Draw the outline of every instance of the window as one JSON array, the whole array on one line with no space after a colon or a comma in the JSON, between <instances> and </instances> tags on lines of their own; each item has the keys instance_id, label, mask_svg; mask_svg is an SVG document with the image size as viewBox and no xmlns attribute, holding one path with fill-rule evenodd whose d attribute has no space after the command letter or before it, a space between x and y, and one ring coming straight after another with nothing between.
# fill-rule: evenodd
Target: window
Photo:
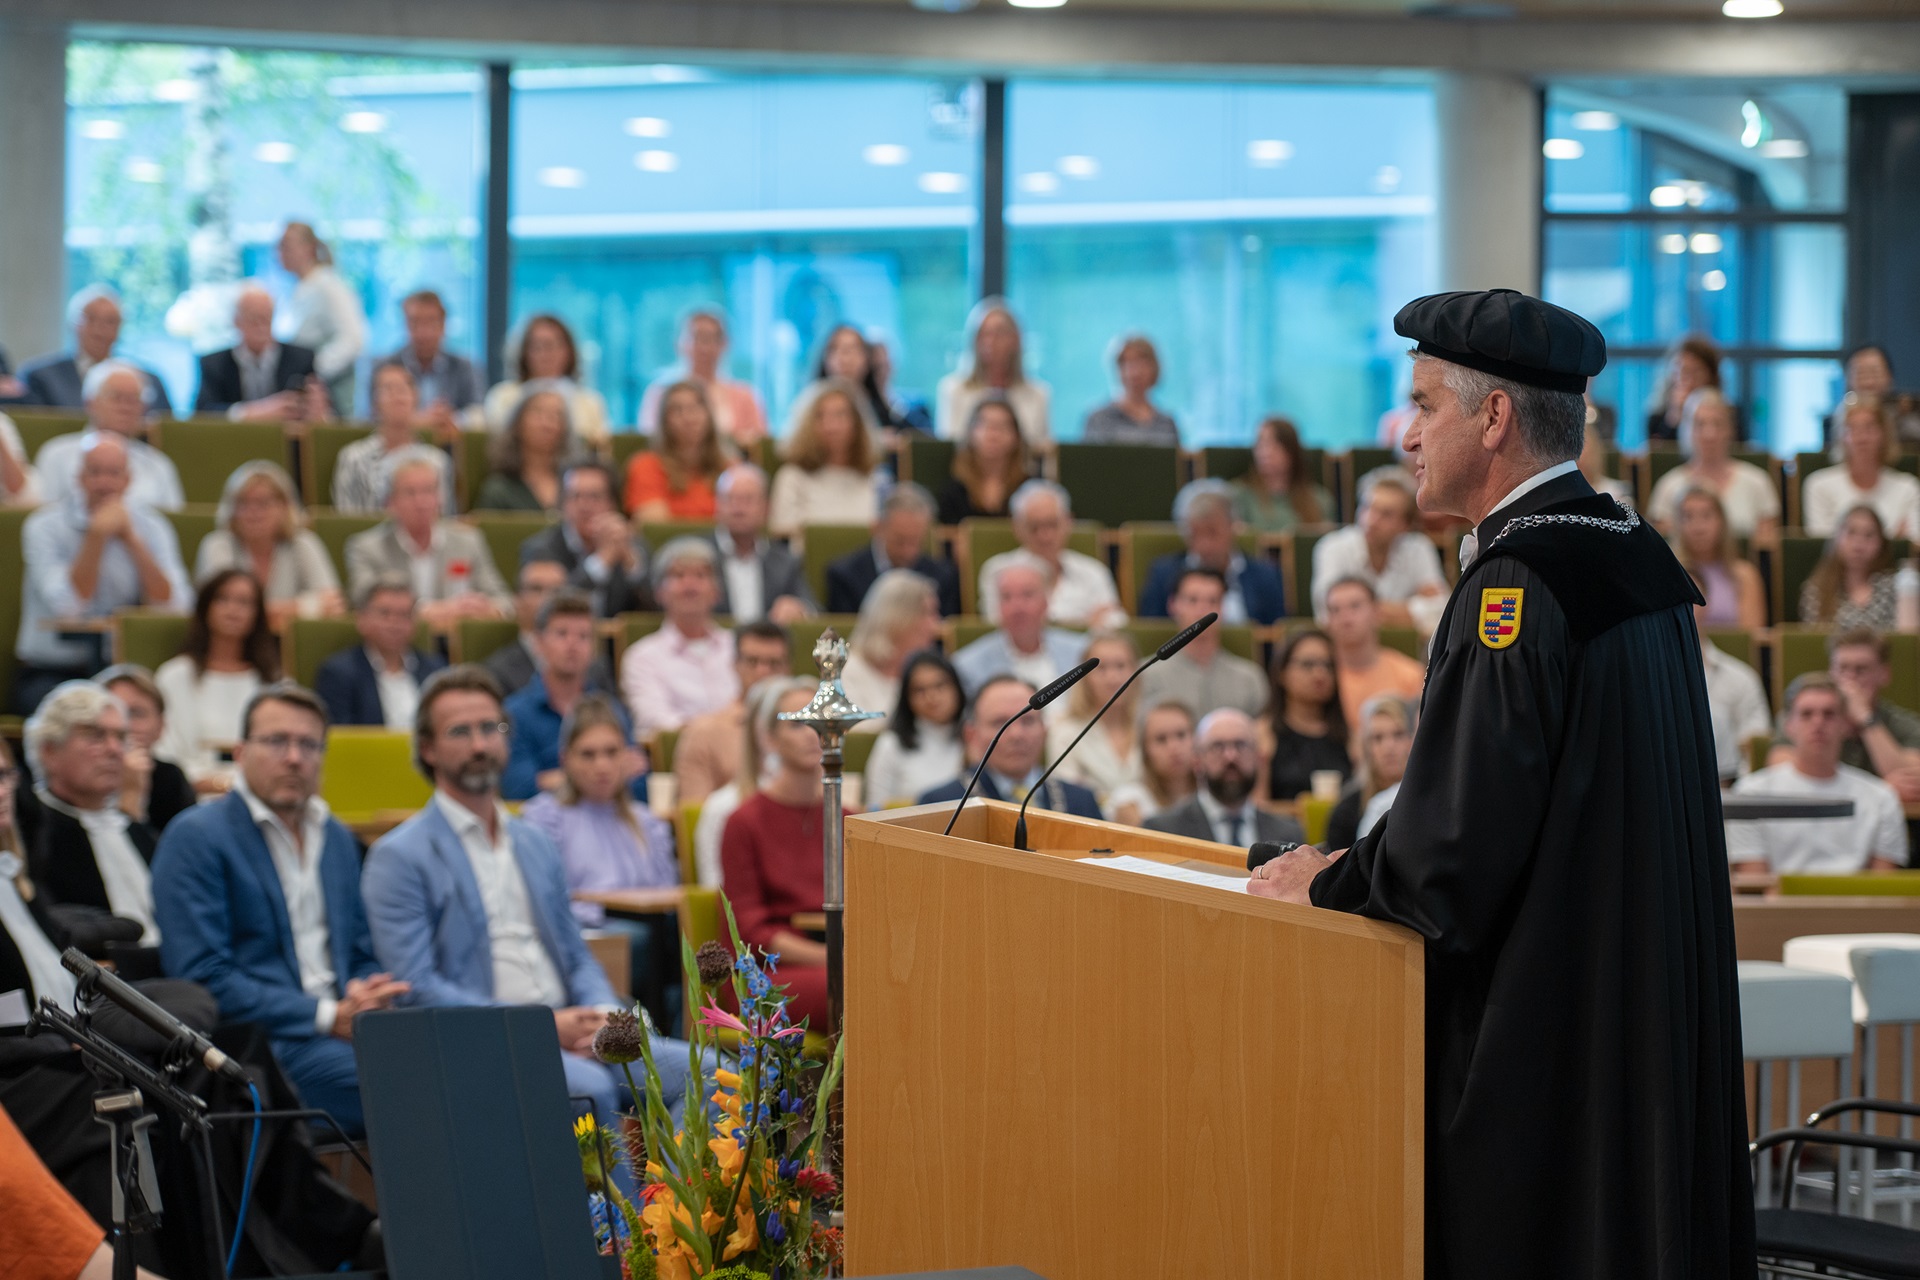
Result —
<instances>
[{"instance_id":1,"label":"window","mask_svg":"<svg viewBox=\"0 0 1920 1280\"><path fill-rule=\"evenodd\" d=\"M1610 365L1596 382L1595 397L1618 408L1620 444L1642 445L1667 346L1688 333L1706 334L1725 349L1728 393L1742 405L1750 440L1783 454L1819 446L1822 418L1837 400L1844 297L1845 94L1832 86L1781 86L1751 93L1669 84L1562 87L1549 93L1546 119L1544 285L1546 297L1593 319L1609 340Z\"/></svg>"},{"instance_id":2,"label":"window","mask_svg":"<svg viewBox=\"0 0 1920 1280\"><path fill-rule=\"evenodd\" d=\"M1435 128L1431 94L1420 88L1024 81L1008 86L1008 294L1026 327L1029 372L1051 383L1055 437L1077 439L1087 413L1115 396L1114 340L1136 330L1158 344L1163 372L1156 399L1179 420L1185 444L1246 443L1260 417L1279 412L1294 418L1311 442L1332 448L1374 440L1377 420L1411 381L1405 343L1391 332L1395 308L1432 287Z\"/></svg>"}]
</instances>

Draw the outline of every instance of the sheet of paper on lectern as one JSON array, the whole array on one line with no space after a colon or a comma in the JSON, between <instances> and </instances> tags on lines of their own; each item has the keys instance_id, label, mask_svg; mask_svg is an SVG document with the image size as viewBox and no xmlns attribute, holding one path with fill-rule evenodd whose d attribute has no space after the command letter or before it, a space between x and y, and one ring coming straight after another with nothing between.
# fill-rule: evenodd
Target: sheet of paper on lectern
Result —
<instances>
[{"instance_id":1,"label":"sheet of paper on lectern","mask_svg":"<svg viewBox=\"0 0 1920 1280\"><path fill-rule=\"evenodd\" d=\"M1242 893L1246 893L1247 875L1230 873L1225 868L1218 874L1186 867L1166 864L1131 856L1083 858L1080 862L1128 871L1167 880Z\"/></svg>"}]
</instances>

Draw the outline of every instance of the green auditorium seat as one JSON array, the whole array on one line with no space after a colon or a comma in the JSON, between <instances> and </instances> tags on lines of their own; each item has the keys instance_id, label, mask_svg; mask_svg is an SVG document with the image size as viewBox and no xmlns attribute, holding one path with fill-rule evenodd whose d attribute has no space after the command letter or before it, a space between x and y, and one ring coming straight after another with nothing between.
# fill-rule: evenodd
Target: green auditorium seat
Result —
<instances>
[{"instance_id":1,"label":"green auditorium seat","mask_svg":"<svg viewBox=\"0 0 1920 1280\"><path fill-rule=\"evenodd\" d=\"M84 429L87 419L84 413L71 409L16 405L6 406L6 411L18 430L24 451L30 460L35 458L45 443L58 436L75 433Z\"/></svg>"},{"instance_id":2,"label":"green auditorium seat","mask_svg":"<svg viewBox=\"0 0 1920 1280\"><path fill-rule=\"evenodd\" d=\"M843 640L850 639L857 619L855 615L839 614L820 614L791 623L788 628L792 643L791 675L800 676L817 676L817 668L813 655L813 650L822 633L831 625Z\"/></svg>"},{"instance_id":3,"label":"green auditorium seat","mask_svg":"<svg viewBox=\"0 0 1920 1280\"><path fill-rule=\"evenodd\" d=\"M520 547L527 539L553 523L553 519L543 513L479 511L469 513L462 518L480 531L486 542L496 568L510 587L515 583L520 563Z\"/></svg>"},{"instance_id":4,"label":"green auditorium seat","mask_svg":"<svg viewBox=\"0 0 1920 1280\"><path fill-rule=\"evenodd\" d=\"M178 511L162 513L174 529L183 563L190 577L194 575L198 550L202 540L216 528L217 504L192 503Z\"/></svg>"},{"instance_id":5,"label":"green auditorium seat","mask_svg":"<svg viewBox=\"0 0 1920 1280\"><path fill-rule=\"evenodd\" d=\"M326 548L342 584L350 590L349 575L346 562L345 547L349 537L380 524L384 517L377 514L345 514L326 512L314 512L309 517L310 527Z\"/></svg>"},{"instance_id":6,"label":"green auditorium seat","mask_svg":"<svg viewBox=\"0 0 1920 1280\"><path fill-rule=\"evenodd\" d=\"M811 525L805 531L803 562L807 578L817 604L823 607L827 604L827 569L833 561L869 545L872 539L870 527L863 524L850 525Z\"/></svg>"},{"instance_id":7,"label":"green auditorium seat","mask_svg":"<svg viewBox=\"0 0 1920 1280\"><path fill-rule=\"evenodd\" d=\"M963 612L973 613L977 606L978 574L981 566L992 556L1017 549L1020 545L1010 519L976 518L962 522L956 542L956 560L961 578ZM1069 536L1069 547L1107 563L1101 544L1099 527L1091 521L1076 520Z\"/></svg>"},{"instance_id":8,"label":"green auditorium seat","mask_svg":"<svg viewBox=\"0 0 1920 1280\"><path fill-rule=\"evenodd\" d=\"M1179 449L1170 446L1061 443L1055 449L1054 475L1071 496L1075 517L1112 527L1129 521L1157 521L1171 518L1174 499L1181 486Z\"/></svg>"},{"instance_id":9,"label":"green auditorium seat","mask_svg":"<svg viewBox=\"0 0 1920 1280\"><path fill-rule=\"evenodd\" d=\"M494 433L482 430L462 430L459 443L454 452L456 467L456 496L460 511L471 512L480 489L491 468L489 458Z\"/></svg>"},{"instance_id":10,"label":"green auditorium seat","mask_svg":"<svg viewBox=\"0 0 1920 1280\"><path fill-rule=\"evenodd\" d=\"M304 687L312 688L321 665L332 655L362 644L355 620L351 617L314 619L298 618L292 619L282 638L282 663L287 676ZM438 643L432 629L422 623L415 629L414 646L426 652L435 651Z\"/></svg>"},{"instance_id":11,"label":"green auditorium seat","mask_svg":"<svg viewBox=\"0 0 1920 1280\"><path fill-rule=\"evenodd\" d=\"M1128 624L1126 630L1138 652L1145 657L1178 632L1179 628L1171 619L1136 619ZM1219 627L1223 647L1229 652L1253 661L1259 661L1254 628L1244 625L1221 625Z\"/></svg>"},{"instance_id":12,"label":"green auditorium seat","mask_svg":"<svg viewBox=\"0 0 1920 1280\"><path fill-rule=\"evenodd\" d=\"M712 534L715 526L712 521L664 521L647 523L641 526L641 534L647 546L652 550L656 551L675 538L688 536L704 538Z\"/></svg>"},{"instance_id":13,"label":"green auditorium seat","mask_svg":"<svg viewBox=\"0 0 1920 1280\"><path fill-rule=\"evenodd\" d=\"M955 447L952 441L915 436L907 440L899 456L900 478L920 484L937 498L951 476Z\"/></svg>"},{"instance_id":14,"label":"green auditorium seat","mask_svg":"<svg viewBox=\"0 0 1920 1280\"><path fill-rule=\"evenodd\" d=\"M1797 677L1811 671L1825 671L1829 668L1828 639L1834 633L1828 629L1784 628L1779 630L1775 651L1774 698L1776 706L1784 706L1783 689ZM1884 695L1890 702L1920 712L1920 634L1895 632L1886 636L1890 646L1891 681Z\"/></svg>"},{"instance_id":15,"label":"green auditorium seat","mask_svg":"<svg viewBox=\"0 0 1920 1280\"><path fill-rule=\"evenodd\" d=\"M1377 468L1395 464L1399 460L1392 449L1373 447L1356 447L1337 458L1338 485L1328 485L1339 504L1339 514L1341 523L1353 523L1357 517L1358 487L1360 479Z\"/></svg>"},{"instance_id":16,"label":"green auditorium seat","mask_svg":"<svg viewBox=\"0 0 1920 1280\"><path fill-rule=\"evenodd\" d=\"M610 462L619 482L616 486L616 495L623 494L627 469L633 457L649 449L651 444L651 438L634 430L614 434L609 438Z\"/></svg>"},{"instance_id":17,"label":"green auditorium seat","mask_svg":"<svg viewBox=\"0 0 1920 1280\"><path fill-rule=\"evenodd\" d=\"M1787 625L1800 623L1799 608L1802 587L1817 566L1825 551L1827 539L1805 535L1783 535L1772 559L1773 620L1778 624ZM1908 558L1912 546L1906 539L1896 539L1891 543L1895 562Z\"/></svg>"},{"instance_id":18,"label":"green auditorium seat","mask_svg":"<svg viewBox=\"0 0 1920 1280\"><path fill-rule=\"evenodd\" d=\"M218 503L230 474L249 461L270 461L286 469L289 465L289 449L284 427L278 423L182 421L166 423L159 432L159 448L177 468L187 503Z\"/></svg>"},{"instance_id":19,"label":"green auditorium seat","mask_svg":"<svg viewBox=\"0 0 1920 1280\"><path fill-rule=\"evenodd\" d=\"M20 508L0 508L0 707L11 711L14 680L18 664L15 652L22 608L21 585L24 579L22 536L24 522L30 511ZM0 717L0 722L9 725L18 724L11 716Z\"/></svg>"},{"instance_id":20,"label":"green auditorium seat","mask_svg":"<svg viewBox=\"0 0 1920 1280\"><path fill-rule=\"evenodd\" d=\"M349 445L371 434L371 428L364 425L344 424L315 424L308 428L301 443L301 481L304 501L311 507L331 507L333 479L341 452Z\"/></svg>"},{"instance_id":21,"label":"green auditorium seat","mask_svg":"<svg viewBox=\"0 0 1920 1280\"><path fill-rule=\"evenodd\" d=\"M1167 555L1183 552L1185 545L1177 526L1169 522L1129 522L1112 535L1118 547L1118 566L1116 577L1123 603L1130 613L1136 613L1154 562ZM1238 534L1237 541L1241 552L1250 558L1264 556L1259 535L1249 531Z\"/></svg>"},{"instance_id":22,"label":"green auditorium seat","mask_svg":"<svg viewBox=\"0 0 1920 1280\"><path fill-rule=\"evenodd\" d=\"M517 619L461 619L450 636L450 649L452 661L462 663L483 663L494 653L517 642L519 633Z\"/></svg>"},{"instance_id":23,"label":"green auditorium seat","mask_svg":"<svg viewBox=\"0 0 1920 1280\"><path fill-rule=\"evenodd\" d=\"M186 613L139 610L127 610L116 614L113 620L115 661L133 663L153 670L182 651L187 638L190 620Z\"/></svg>"}]
</instances>

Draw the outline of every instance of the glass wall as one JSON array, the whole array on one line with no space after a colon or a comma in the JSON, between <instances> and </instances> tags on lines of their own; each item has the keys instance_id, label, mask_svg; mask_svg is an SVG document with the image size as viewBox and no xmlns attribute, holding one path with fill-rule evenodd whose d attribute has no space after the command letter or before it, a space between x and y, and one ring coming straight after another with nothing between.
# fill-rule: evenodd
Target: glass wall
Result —
<instances>
[{"instance_id":1,"label":"glass wall","mask_svg":"<svg viewBox=\"0 0 1920 1280\"><path fill-rule=\"evenodd\" d=\"M69 282L111 281L126 301L122 351L160 373L177 410L194 402L197 355L232 344L231 305L238 281L253 276L282 298L295 282L278 264L273 245L288 218L312 222L334 250L337 266L358 293L371 321L370 355L392 352L405 338L397 299L418 287L438 288L449 305L449 345L477 357L483 331L477 242L483 163L481 75L472 65L279 51L79 42L69 46L67 239Z\"/></svg>"},{"instance_id":2,"label":"glass wall","mask_svg":"<svg viewBox=\"0 0 1920 1280\"><path fill-rule=\"evenodd\" d=\"M1313 443L1330 447L1367 442L1411 376L1390 318L1401 303L1432 288L1435 125L1430 91L1414 87L1020 81L1008 87L1008 293L1026 325L1029 371L1052 384L1055 437L1077 439L1085 416L1119 390L1112 357L1119 337L1139 331L1157 343L1164 372L1157 399L1178 419L1187 444L1244 443L1262 415L1286 413Z\"/></svg>"}]
</instances>

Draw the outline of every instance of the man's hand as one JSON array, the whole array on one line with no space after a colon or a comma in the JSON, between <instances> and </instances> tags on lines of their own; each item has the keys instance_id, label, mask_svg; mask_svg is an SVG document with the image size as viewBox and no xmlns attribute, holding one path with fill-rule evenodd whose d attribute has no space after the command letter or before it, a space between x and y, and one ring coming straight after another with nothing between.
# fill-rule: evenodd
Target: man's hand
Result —
<instances>
[{"instance_id":1,"label":"man's hand","mask_svg":"<svg viewBox=\"0 0 1920 1280\"><path fill-rule=\"evenodd\" d=\"M1346 850L1330 858L1312 845L1303 845L1291 850L1257 868L1249 881L1248 889L1251 894L1310 906L1308 889L1313 879Z\"/></svg>"},{"instance_id":2,"label":"man's hand","mask_svg":"<svg viewBox=\"0 0 1920 1280\"><path fill-rule=\"evenodd\" d=\"M556 792L567 779L564 770L557 768L537 773L535 781L538 790L544 792Z\"/></svg>"},{"instance_id":3,"label":"man's hand","mask_svg":"<svg viewBox=\"0 0 1920 1280\"><path fill-rule=\"evenodd\" d=\"M235 411L235 419L243 421L275 421L298 418L301 414L303 406L300 394L289 390L274 393L260 399L241 403Z\"/></svg>"},{"instance_id":4,"label":"man's hand","mask_svg":"<svg viewBox=\"0 0 1920 1280\"><path fill-rule=\"evenodd\" d=\"M583 1055L591 1054L593 1037L606 1021L605 1012L584 1006L555 1009L554 1013L560 1045L565 1051Z\"/></svg>"},{"instance_id":5,"label":"man's hand","mask_svg":"<svg viewBox=\"0 0 1920 1280\"><path fill-rule=\"evenodd\" d=\"M767 620L779 625L789 626L806 618L809 613L807 605L795 596L779 596L767 610Z\"/></svg>"},{"instance_id":6,"label":"man's hand","mask_svg":"<svg viewBox=\"0 0 1920 1280\"><path fill-rule=\"evenodd\" d=\"M387 1008L400 996L411 990L408 983L396 980L386 973L376 973L364 979L348 979L344 995L337 1006L332 1029L333 1036L343 1039L351 1039L353 1018L359 1013Z\"/></svg>"},{"instance_id":7,"label":"man's hand","mask_svg":"<svg viewBox=\"0 0 1920 1280\"><path fill-rule=\"evenodd\" d=\"M89 532L105 539L125 537L132 527L127 507L119 499L104 503L92 512L89 523Z\"/></svg>"},{"instance_id":8,"label":"man's hand","mask_svg":"<svg viewBox=\"0 0 1920 1280\"><path fill-rule=\"evenodd\" d=\"M591 528L591 538L595 550L602 562L612 569L624 569L632 562L631 527L619 513L610 511L596 517Z\"/></svg>"},{"instance_id":9,"label":"man's hand","mask_svg":"<svg viewBox=\"0 0 1920 1280\"><path fill-rule=\"evenodd\" d=\"M1899 769L1891 771L1883 776L1883 780L1895 790L1904 805L1920 803L1920 764L1909 764Z\"/></svg>"},{"instance_id":10,"label":"man's hand","mask_svg":"<svg viewBox=\"0 0 1920 1280\"><path fill-rule=\"evenodd\" d=\"M1876 713L1876 701L1874 692L1856 678L1837 677L1834 682L1842 696L1843 704L1854 732L1858 733L1872 721Z\"/></svg>"}]
</instances>

